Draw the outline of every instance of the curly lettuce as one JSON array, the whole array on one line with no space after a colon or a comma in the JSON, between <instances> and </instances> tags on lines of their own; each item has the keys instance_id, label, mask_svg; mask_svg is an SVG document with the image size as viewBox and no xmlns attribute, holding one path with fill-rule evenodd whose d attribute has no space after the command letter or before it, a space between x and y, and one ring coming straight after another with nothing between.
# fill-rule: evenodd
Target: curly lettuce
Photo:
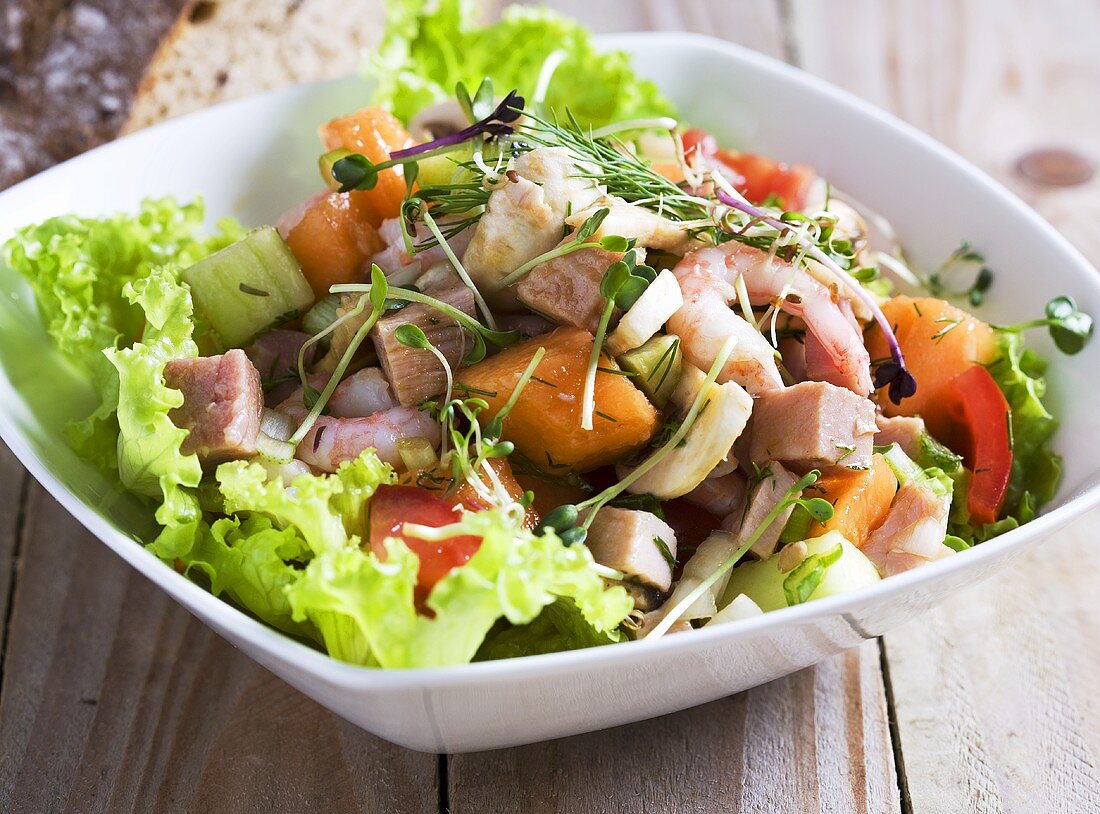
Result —
<instances>
[{"instance_id":1,"label":"curly lettuce","mask_svg":"<svg viewBox=\"0 0 1100 814\"><path fill-rule=\"evenodd\" d=\"M388 109L405 122L426 106L453 97L458 81L474 90L485 77L490 77L500 95L514 89L529 97L535 90L541 69L552 52L562 51L563 60L554 72L545 100L546 107L561 114L568 108L583 126L598 126L623 119L673 114L673 107L652 82L637 77L625 52L598 52L588 31L580 24L544 8L512 6L505 10L499 23L485 27L474 25L475 5L467 0L386 0L387 26L378 49L366 57L363 72L378 83L372 101Z\"/></svg>"},{"instance_id":2,"label":"curly lettuce","mask_svg":"<svg viewBox=\"0 0 1100 814\"><path fill-rule=\"evenodd\" d=\"M1008 331L1001 336L1001 357L987 368L1001 389L1011 409L1011 424L1013 443L1013 465L1005 503L1008 513L1023 522L1033 517L1038 508L1054 496L1061 474L1061 458L1049 448L1049 443L1059 424L1042 402L1046 392L1045 372L1048 363L1033 351L1024 347L1022 334Z\"/></svg>"},{"instance_id":3,"label":"curly lettuce","mask_svg":"<svg viewBox=\"0 0 1100 814\"><path fill-rule=\"evenodd\" d=\"M370 498L380 485L395 482L394 471L369 450L331 475L300 475L289 488L269 478L260 464L233 461L217 468L216 479L228 518L169 524L149 549L185 573L203 578L215 594L224 594L258 617L287 632L316 640L334 657L351 663L389 668L431 667L470 662L492 631L499 633L487 653L522 655L619 641L618 626L634 606L623 587L607 587L594 569L590 553L582 546L567 547L552 533L537 536L524 528L521 520L502 510L465 514L453 533L479 536L484 541L469 562L442 579L427 598L428 615L415 602L419 559L399 538L385 540L387 556L380 559L360 536L367 525Z\"/></svg>"},{"instance_id":4,"label":"curly lettuce","mask_svg":"<svg viewBox=\"0 0 1100 814\"><path fill-rule=\"evenodd\" d=\"M88 376L102 402L99 408L85 420L69 427L69 437L77 451L107 471L116 467L115 447L118 429L114 414L118 399L118 374L103 352L106 348L125 347L137 340L145 319L142 308L127 295L127 287L147 277L155 266L171 263L182 269L245 234L243 228L230 219L219 222L219 232L211 237L200 236L204 208L201 200L182 205L167 197L143 201L137 214L122 213L102 218L85 218L74 215L59 216L21 229L2 246L3 262L28 281L47 332L69 361Z\"/></svg>"},{"instance_id":5,"label":"curly lettuce","mask_svg":"<svg viewBox=\"0 0 1100 814\"><path fill-rule=\"evenodd\" d=\"M285 590L300 577L303 565L311 556L309 547L295 528L279 528L268 518L258 514L250 514L243 517L224 517L208 523L203 520L166 527L148 549L192 578L202 577L215 595L227 595L237 604L272 626L294 635L317 639L316 630L310 625L294 621Z\"/></svg>"},{"instance_id":6,"label":"curly lettuce","mask_svg":"<svg viewBox=\"0 0 1100 814\"><path fill-rule=\"evenodd\" d=\"M618 630L600 631L590 625L571 600L559 599L547 606L531 623L513 626L502 620L494 626L477 652L476 660L494 660L527 655L541 654L599 646L622 641L624 637Z\"/></svg>"},{"instance_id":7,"label":"curly lettuce","mask_svg":"<svg viewBox=\"0 0 1100 814\"><path fill-rule=\"evenodd\" d=\"M192 337L194 328L192 299L186 284L178 282L175 270L168 266L153 268L147 276L127 283L122 294L146 317L141 341L126 348L107 347L103 352L117 372L118 384L116 414L118 426L117 457L119 476L123 484L133 492L161 498L155 517L161 525L191 522L199 517L199 505L195 492L203 475L196 455L184 455L180 449L187 433L172 422L168 412L184 404L182 394L164 384L164 367L170 359L196 357L199 351Z\"/></svg>"}]
</instances>

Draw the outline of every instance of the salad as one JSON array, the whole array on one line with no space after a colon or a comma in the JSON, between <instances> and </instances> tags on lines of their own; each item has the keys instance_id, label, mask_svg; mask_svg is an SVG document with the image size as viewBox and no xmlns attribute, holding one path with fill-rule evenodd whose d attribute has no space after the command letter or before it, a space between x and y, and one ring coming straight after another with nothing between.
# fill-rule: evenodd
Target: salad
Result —
<instances>
[{"instance_id":1,"label":"salad","mask_svg":"<svg viewBox=\"0 0 1100 814\"><path fill-rule=\"evenodd\" d=\"M1045 327L1062 353L1077 353L1092 334L1092 322L1068 296L1055 297L1036 321L1005 327L974 314L995 279L978 252L965 244L936 271L910 264L886 223L806 167L740 151L683 121L657 87L635 75L625 54L598 52L583 27L545 10L512 7L495 26L476 27L461 0L392 1L383 43L363 66L376 85L368 106L320 125L318 192L273 223L249 229L229 219L205 235L202 204L150 198L137 213L94 219L63 215L22 229L3 246L3 261L26 278L56 347L95 384L100 407L67 429L73 448L147 503L161 531L145 544L168 565L273 626L350 663L389 668L429 667L587 647L690 631L852 590L966 550L1032 519L1057 488L1061 461L1048 445L1058 423L1043 404L1045 362L1023 345L1025 331Z\"/></svg>"}]
</instances>

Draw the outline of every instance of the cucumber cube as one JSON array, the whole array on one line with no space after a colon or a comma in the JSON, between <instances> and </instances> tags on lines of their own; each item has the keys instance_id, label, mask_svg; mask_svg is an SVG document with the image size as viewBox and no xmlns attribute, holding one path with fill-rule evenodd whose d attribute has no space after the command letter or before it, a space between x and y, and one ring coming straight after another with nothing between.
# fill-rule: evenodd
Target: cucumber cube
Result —
<instances>
[{"instance_id":1,"label":"cucumber cube","mask_svg":"<svg viewBox=\"0 0 1100 814\"><path fill-rule=\"evenodd\" d=\"M682 357L678 337L670 335L657 335L641 346L618 357L618 362L623 369L636 374L632 379L633 383L641 389L654 405L663 410L666 405L681 376L682 366Z\"/></svg>"},{"instance_id":2,"label":"cucumber cube","mask_svg":"<svg viewBox=\"0 0 1100 814\"><path fill-rule=\"evenodd\" d=\"M242 347L261 331L293 318L312 305L314 298L311 287L301 273L298 262L274 227L266 226L250 232L246 237L198 262L182 272L182 278L190 286L196 307L226 347Z\"/></svg>"}]
</instances>

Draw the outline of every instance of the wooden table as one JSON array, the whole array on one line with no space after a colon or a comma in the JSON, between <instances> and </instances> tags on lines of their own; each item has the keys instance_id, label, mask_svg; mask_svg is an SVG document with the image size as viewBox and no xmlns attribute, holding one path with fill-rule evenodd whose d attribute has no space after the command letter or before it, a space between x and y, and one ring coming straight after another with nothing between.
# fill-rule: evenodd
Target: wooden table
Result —
<instances>
[{"instance_id":1,"label":"wooden table","mask_svg":"<svg viewBox=\"0 0 1100 814\"><path fill-rule=\"evenodd\" d=\"M1011 572L973 588L892 634L787 678L700 708L619 729L499 752L436 758L403 750L345 724L235 651L113 556L65 514L5 451L0 452L0 643L3 653L0 698L0 811L452 812L1100 812L1100 606L1095 600L1095 513L1013 565ZM1100 6L1083 0L955 2L951 0L701 1L560 0L551 4L603 31L652 28L693 30L727 38L777 56L853 91L931 133L1019 192L1100 264L1100 183L1067 188L1029 186L1014 170L1017 157L1034 148L1061 144L1100 158ZM791 127L819 127L790 111Z\"/></svg>"}]
</instances>

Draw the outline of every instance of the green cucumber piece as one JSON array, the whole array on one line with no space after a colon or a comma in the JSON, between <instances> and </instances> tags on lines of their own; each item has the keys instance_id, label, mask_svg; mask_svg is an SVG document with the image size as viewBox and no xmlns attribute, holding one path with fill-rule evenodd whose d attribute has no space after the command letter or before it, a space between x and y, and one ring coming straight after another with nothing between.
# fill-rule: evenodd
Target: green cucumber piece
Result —
<instances>
[{"instance_id":1,"label":"green cucumber piece","mask_svg":"<svg viewBox=\"0 0 1100 814\"><path fill-rule=\"evenodd\" d=\"M417 161L418 167L417 182L422 186L436 186L447 185L469 181L468 175L458 164L469 160L472 156L472 147L467 146L450 152L424 158Z\"/></svg>"},{"instance_id":2,"label":"green cucumber piece","mask_svg":"<svg viewBox=\"0 0 1100 814\"><path fill-rule=\"evenodd\" d=\"M242 239L200 261L182 272L182 278L190 286L196 307L226 347L243 347L258 333L297 316L314 302L312 290L302 273L294 256L274 227L264 226L251 232Z\"/></svg>"},{"instance_id":3,"label":"green cucumber piece","mask_svg":"<svg viewBox=\"0 0 1100 814\"><path fill-rule=\"evenodd\" d=\"M640 347L623 354L617 359L622 368L635 374L631 379L659 409L665 407L681 376L682 368L682 357L678 337L670 335L659 335L652 338Z\"/></svg>"},{"instance_id":4,"label":"green cucumber piece","mask_svg":"<svg viewBox=\"0 0 1100 814\"><path fill-rule=\"evenodd\" d=\"M842 548L840 557L826 568L820 582L807 599L820 599L873 584L881 579L876 568L862 552L836 531L805 541L808 556L827 554L839 544ZM779 571L780 553L775 553L768 559L745 563L733 569L720 605L723 606L740 594L745 594L766 612L789 606L783 585L790 573Z\"/></svg>"}]
</instances>

